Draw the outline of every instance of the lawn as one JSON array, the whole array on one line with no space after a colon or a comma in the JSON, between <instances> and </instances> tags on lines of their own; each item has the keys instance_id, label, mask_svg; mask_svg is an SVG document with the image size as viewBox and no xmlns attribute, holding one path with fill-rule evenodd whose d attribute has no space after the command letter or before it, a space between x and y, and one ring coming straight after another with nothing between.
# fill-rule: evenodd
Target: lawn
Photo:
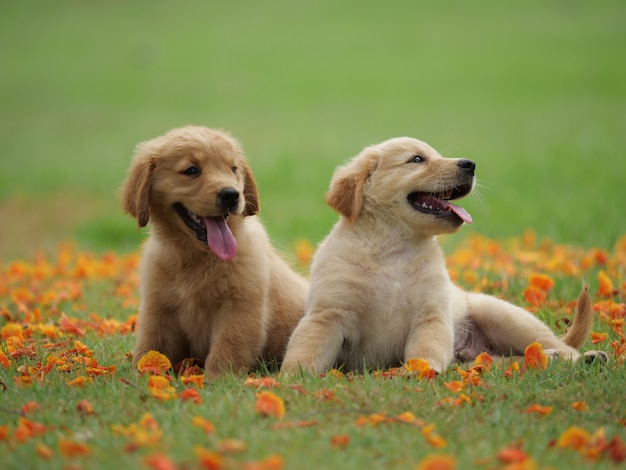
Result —
<instances>
[{"instance_id":1,"label":"lawn","mask_svg":"<svg viewBox=\"0 0 626 470\"><path fill-rule=\"evenodd\" d=\"M626 289L626 184L626 3L615 0L599 2L388 2L214 2L32 0L0 3L0 218L0 468L435 468L557 468L615 468L624 463L626 435L624 322ZM138 303L137 274L138 248L145 235L121 210L117 194L136 144L188 123L228 129L243 145L259 183L262 218L276 244L306 273L310 251L326 234L338 216L322 200L334 168L370 144L403 134L426 140L445 155L476 160L479 186L463 204L475 222L443 240L452 277L465 287L500 296L531 310L561 335L582 282L589 284L596 318L586 349L602 349L610 356L609 364L548 363L545 367L460 364L431 379L423 369L380 371L358 376L281 377L269 366L248 377L226 377L207 385L198 383L191 368L183 375L141 374L131 368L134 317Z\"/></svg>"},{"instance_id":2,"label":"lawn","mask_svg":"<svg viewBox=\"0 0 626 470\"><path fill-rule=\"evenodd\" d=\"M131 369L132 333L137 305L137 253L95 255L65 244L54 256L7 263L0 272L0 448L3 468L129 468L164 469L399 468L523 468L615 468L626 460L626 410L624 406L626 343L624 338L626 238L613 250L587 249L537 240L531 231L523 236L503 242L474 235L448 257L451 276L465 286L505 297L527 307L562 335L572 312L582 277L590 284L596 320L584 349L602 349L610 356L609 364L573 364L565 362L534 364L543 357L541 349L528 352L525 359L508 366L490 365L488 356L473 364L455 364L435 378L417 361L409 361L408 367L350 376L334 371L321 377L282 377L269 365L248 376L227 376L204 385L199 367L189 363L175 376L156 357L143 374ZM299 266L306 268L306 250L300 250ZM427 467L431 459L443 466Z\"/></svg>"}]
</instances>

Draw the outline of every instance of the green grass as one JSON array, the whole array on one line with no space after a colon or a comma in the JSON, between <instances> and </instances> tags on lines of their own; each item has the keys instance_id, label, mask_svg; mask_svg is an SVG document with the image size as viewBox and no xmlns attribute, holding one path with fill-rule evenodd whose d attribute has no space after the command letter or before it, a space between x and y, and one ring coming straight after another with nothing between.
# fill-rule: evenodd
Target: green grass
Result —
<instances>
[{"instance_id":1,"label":"green grass","mask_svg":"<svg viewBox=\"0 0 626 470\"><path fill-rule=\"evenodd\" d=\"M513 5L492 1L468 4L400 2L382 6L377 2L230 2L220 5L203 2L115 1L100 3L65 0L58 2L4 2L0 7L0 56L4 65L0 80L0 214L5 220L0 256L11 258L52 246L61 238L76 238L85 247L100 249L133 247L139 240L132 221L122 216L116 194L136 144L189 122L228 129L242 141L260 184L263 219L279 245L286 246L300 236L316 242L326 234L337 216L322 202L333 169L366 145L403 134L424 139L447 155L475 158L482 192L465 203L476 221L470 230L496 237L512 237L528 226L560 241L610 247L626 229L623 215L626 133L625 7L622 2L529 2ZM40 214L53 213L53 222L13 223L16 207ZM70 204L49 206L59 197Z\"/></svg>"},{"instance_id":2,"label":"green grass","mask_svg":"<svg viewBox=\"0 0 626 470\"><path fill-rule=\"evenodd\" d=\"M224 376L198 390L203 403L183 402L180 397L162 401L151 396L146 377L133 372L128 354L134 346L133 333L96 333L112 322L126 322L137 309L136 253L121 257L110 254L99 256L66 248L55 256L6 264L0 271L0 349L12 362L4 367L0 355L0 450L3 468L148 468L145 459L156 454L165 455L180 468L200 468L197 446L220 454L228 463L221 468L242 468L244 462L261 462L273 455L279 456L286 468L415 468L427 455L438 454L454 456L458 469L471 468L483 469L503 467L498 455L505 447L518 447L541 468L615 468L618 463L605 452L595 459L584 458L575 450L558 448L554 443L570 428L579 427L590 433L604 432L608 440L615 438L626 447L626 410L622 399L626 373L624 352L618 354L611 344L620 345L620 328L598 312L592 331L608 335L594 346L589 339L582 349L604 349L611 359L608 364L575 364L552 361L545 370L530 370L508 377L502 365L483 372L478 385L465 385L461 392L449 390L446 384L464 379L455 364L430 381L411 377L380 378L376 372L344 377L279 376L274 369L261 367L255 375L274 377L281 385L272 391L284 401L286 412L283 418L260 416L255 410L257 388L244 385L245 376ZM479 288L529 308L523 293L530 272L548 273L547 266L556 266L550 273L556 284L536 315L562 335L562 319L568 317L568 303L576 297L581 277L590 284L595 311L606 311L613 304L615 320L624 319L624 248L598 256L595 249L568 248L563 245L540 245L472 239L473 259L457 251L451 253L450 268L468 289ZM93 382L81 388L68 385L68 381L87 374L86 368L73 360L83 355L72 351L78 338L102 367L116 366L113 375L93 377ZM115 432L115 427L137 426L145 412L152 415L162 433L152 444L133 445L134 439ZM373 425L358 426L359 417L380 413L393 417L409 411L420 421L418 427L396 421ZM21 418L46 426L44 433L20 441L17 436ZM63 456L59 445L63 439L87 445L91 453L85 456ZM53 368L42 376L37 373L53 356L68 358L69 372ZM615 291L603 297L598 282L598 271L604 270L614 283ZM84 332L83 336L61 332L63 313ZM244 450L232 455L219 450L228 438L244 444ZM216 432L208 435L192 424L196 415L212 422ZM429 424L446 445L438 449L423 434ZM81 400L89 400L96 413L87 416L76 409ZM553 407L548 416L526 412L533 405ZM350 437L344 449L333 447L332 438L339 435ZM171 383L179 396L188 386L175 376ZM566 275L560 266L569 261L579 271ZM43 325L58 335L53 339L36 332ZM19 377L30 373L33 385L19 385ZM48 460L37 454L43 445L53 453ZM40 406L25 415L21 410L31 401ZM577 412L572 406L574 402L584 402L588 408ZM469 397L469 403L453 404L462 393ZM303 421L315 421L308 427L288 426ZM16 344L12 338L23 333L25 342ZM473 283L463 276L469 272L475 273ZM461 364L461 370L468 370L472 364Z\"/></svg>"},{"instance_id":3,"label":"green grass","mask_svg":"<svg viewBox=\"0 0 626 470\"><path fill-rule=\"evenodd\" d=\"M497 450L520 442L530 455L539 456L542 467L583 468L587 465L576 452L547 448L568 426L581 426L592 431L603 426L610 437L623 431L619 425L605 425L614 419L615 406L594 406L593 418L581 423L580 413L572 410L569 402L558 397L602 398L608 392L619 393L617 379L626 380L622 370L620 376L594 371L594 378L599 381L610 375L610 387L608 391L599 385L582 393L576 383L590 373L561 366L546 371L550 378L540 381L529 379L520 386L512 387L509 381L496 374L488 380L489 388L477 390L484 402L460 409L436 405L437 401L455 394L442 391L441 380L431 383L396 380L383 383L370 377L360 378L346 386L345 381L307 378L305 388L310 391L323 390L335 392L335 401L327 401L302 395L285 384L274 392L284 398L289 419L318 420L318 425L305 428L274 429L275 419L261 419L254 413L255 389L241 386L241 380L226 379L214 384L202 395L206 403L201 406L173 401L157 406L141 401L137 390L117 383L106 383L106 395L90 392L90 400L107 408L97 416L81 419L74 409L76 402L87 395L83 391L70 392L57 401L56 411L45 413L43 421L52 424L61 422L75 432L88 434L87 442L98 442L94 455L76 461L90 468L111 468L136 465L151 449L129 454L120 452L127 439L110 434L110 426L138 422L147 409L151 412L162 428L165 436L157 448L179 463L193 464L197 459L193 451L194 445L211 448L224 439L233 438L246 442L247 450L241 455L232 457L236 461L257 461L273 454L281 455L289 468L412 468L425 456L436 452L457 456L458 468L490 468L476 463L481 456L495 460ZM359 416L371 412L382 412L395 416L410 410L428 422L436 424L436 434L446 436L446 449L433 449L422 436L419 430L401 423L382 424L375 427L354 425ZM26 444L6 457L10 468L18 468L20 463L32 462L33 445ZM202 416L216 425L216 435L208 436L191 425L192 416ZM524 413L528 407L537 402L556 406L550 418ZM345 450L332 449L331 438L339 434L347 434L352 439ZM65 459L60 458L44 465L62 465ZM51 436L44 441L54 447L55 437ZM604 462L600 462L596 468L611 468ZM38 398L45 401L45 390Z\"/></svg>"}]
</instances>

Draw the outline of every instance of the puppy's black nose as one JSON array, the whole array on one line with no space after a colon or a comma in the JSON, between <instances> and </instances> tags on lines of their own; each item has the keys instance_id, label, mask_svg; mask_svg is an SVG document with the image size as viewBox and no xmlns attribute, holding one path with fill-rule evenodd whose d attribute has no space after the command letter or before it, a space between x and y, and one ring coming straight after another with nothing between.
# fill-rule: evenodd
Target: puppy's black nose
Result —
<instances>
[{"instance_id":1,"label":"puppy's black nose","mask_svg":"<svg viewBox=\"0 0 626 470\"><path fill-rule=\"evenodd\" d=\"M474 161L467 159L461 159L458 163L458 165L459 169L471 175L474 175L474 173L476 165Z\"/></svg>"},{"instance_id":2,"label":"puppy's black nose","mask_svg":"<svg viewBox=\"0 0 626 470\"><path fill-rule=\"evenodd\" d=\"M234 188L225 188L220 190L218 194L217 201L218 205L223 208L229 210L233 210L238 205L239 201L240 195L238 190Z\"/></svg>"}]
</instances>

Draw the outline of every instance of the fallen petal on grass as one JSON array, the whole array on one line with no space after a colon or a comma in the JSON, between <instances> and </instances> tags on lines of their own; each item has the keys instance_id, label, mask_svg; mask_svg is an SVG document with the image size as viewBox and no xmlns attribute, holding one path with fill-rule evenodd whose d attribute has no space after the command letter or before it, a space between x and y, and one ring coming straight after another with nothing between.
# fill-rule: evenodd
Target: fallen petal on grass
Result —
<instances>
[{"instance_id":1,"label":"fallen petal on grass","mask_svg":"<svg viewBox=\"0 0 626 470\"><path fill-rule=\"evenodd\" d=\"M448 455L436 454L438 455L430 455L421 460L414 470L453 470L457 468L456 461L455 457Z\"/></svg>"},{"instance_id":2,"label":"fallen petal on grass","mask_svg":"<svg viewBox=\"0 0 626 470\"><path fill-rule=\"evenodd\" d=\"M548 363L548 357L544 351L542 345L536 342L532 342L529 346L526 347L524 357L524 365L529 368L533 369L537 369L546 370Z\"/></svg>"},{"instance_id":3,"label":"fallen petal on grass","mask_svg":"<svg viewBox=\"0 0 626 470\"><path fill-rule=\"evenodd\" d=\"M141 357L137 363L137 369L142 373L161 375L165 375L171 367L171 363L166 356L157 351L151 350Z\"/></svg>"},{"instance_id":4,"label":"fallen petal on grass","mask_svg":"<svg viewBox=\"0 0 626 470\"><path fill-rule=\"evenodd\" d=\"M285 408L283 400L272 392L267 391L263 391L256 394L257 398L255 406L255 410L258 414L266 416L272 416L281 419L285 413Z\"/></svg>"}]
</instances>

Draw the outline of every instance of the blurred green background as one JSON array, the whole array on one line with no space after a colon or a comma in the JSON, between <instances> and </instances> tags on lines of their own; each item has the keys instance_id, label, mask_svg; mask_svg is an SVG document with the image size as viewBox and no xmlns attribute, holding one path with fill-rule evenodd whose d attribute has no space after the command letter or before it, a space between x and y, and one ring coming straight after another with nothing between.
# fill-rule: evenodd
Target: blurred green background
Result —
<instances>
[{"instance_id":1,"label":"blurred green background","mask_svg":"<svg viewBox=\"0 0 626 470\"><path fill-rule=\"evenodd\" d=\"M146 232L137 231L134 221L122 214L116 192L124 177L135 145L175 127L191 123L228 129L243 145L258 180L262 198L261 215L273 239L283 248L301 237L316 243L327 233L337 216L322 201L333 169L367 145L404 134L425 140L445 155L475 159L481 190L462 204L474 215L474 226L462 228L494 237L512 237L528 227L559 242L609 248L626 230L626 1L433 2L407 1L177 1L2 1L0 5L0 260L53 249L60 239L73 239L86 249L135 249Z\"/></svg>"}]
</instances>

